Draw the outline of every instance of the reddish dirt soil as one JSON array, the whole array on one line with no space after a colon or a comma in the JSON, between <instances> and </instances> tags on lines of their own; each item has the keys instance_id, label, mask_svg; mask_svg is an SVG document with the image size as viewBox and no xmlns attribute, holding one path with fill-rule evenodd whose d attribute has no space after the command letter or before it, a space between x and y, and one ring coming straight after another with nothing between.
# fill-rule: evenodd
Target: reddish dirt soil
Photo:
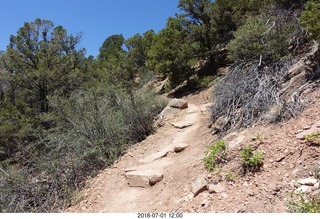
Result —
<instances>
[{"instance_id":1,"label":"reddish dirt soil","mask_svg":"<svg viewBox=\"0 0 320 219\"><path fill-rule=\"evenodd\" d=\"M290 194L296 189L294 180L308 177L312 168L320 166L320 147L309 146L304 140L300 140L295 137L297 131L320 120L319 107L320 89L308 95L311 102L301 115L283 123L271 125L260 125L244 130L245 139L241 144L229 150L227 155L229 162L224 165L221 170L211 173L204 168L203 159L208 148L216 139L211 130L208 126L210 122L210 111L204 109L211 101L212 90L208 89L197 94L193 94L183 97L189 104L189 108L182 110L172 118L168 120L152 135L142 142L132 146L113 166L104 170L96 177L88 180L86 188L80 193L78 198L73 205L65 212L104 212L113 213L118 212L122 213L129 212L205 212L286 212L288 209L286 204L290 198ZM186 142L190 146L180 153L170 153L165 157L155 161L147 165L154 165L154 168L163 167L164 175L163 180L148 188L129 187L125 175L125 169L134 166L140 165L138 161L168 146L174 142ZM253 174L240 175L241 169L239 151L244 144L250 144L265 154L264 164L261 171ZM207 190L194 197L191 191L193 183L197 177L204 174L208 177L208 183L219 183L225 188L224 192L210 194ZM173 127L170 123L182 120L190 120L194 125L181 130ZM233 173L233 181L228 181L225 176L228 171ZM264 136L260 142L251 139L257 136Z\"/></svg>"}]
</instances>

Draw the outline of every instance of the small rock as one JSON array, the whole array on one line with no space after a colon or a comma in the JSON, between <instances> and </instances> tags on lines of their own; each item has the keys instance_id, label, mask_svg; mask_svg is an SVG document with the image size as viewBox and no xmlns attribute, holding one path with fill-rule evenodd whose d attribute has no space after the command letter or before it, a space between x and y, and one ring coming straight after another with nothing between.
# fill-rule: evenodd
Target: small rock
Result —
<instances>
[{"instance_id":1,"label":"small rock","mask_svg":"<svg viewBox=\"0 0 320 219\"><path fill-rule=\"evenodd\" d=\"M192 185L192 189L193 197L195 197L202 192L208 189L207 185L207 181L205 176L203 175L199 176L198 176L195 181L194 181Z\"/></svg>"},{"instance_id":2,"label":"small rock","mask_svg":"<svg viewBox=\"0 0 320 219\"><path fill-rule=\"evenodd\" d=\"M128 152L127 154L131 157L135 156L132 154L133 153Z\"/></svg>"},{"instance_id":3,"label":"small rock","mask_svg":"<svg viewBox=\"0 0 320 219\"><path fill-rule=\"evenodd\" d=\"M254 196L255 195L253 191L249 189L247 191L247 195L250 196Z\"/></svg>"},{"instance_id":4,"label":"small rock","mask_svg":"<svg viewBox=\"0 0 320 219\"><path fill-rule=\"evenodd\" d=\"M211 184L208 186L208 190L210 194L215 193L220 193L225 192L225 188L220 184L215 184L217 185L213 184Z\"/></svg>"},{"instance_id":5,"label":"small rock","mask_svg":"<svg viewBox=\"0 0 320 219\"><path fill-rule=\"evenodd\" d=\"M320 182L318 182L315 184L314 185L312 188L313 191L320 189Z\"/></svg>"},{"instance_id":6,"label":"small rock","mask_svg":"<svg viewBox=\"0 0 320 219\"><path fill-rule=\"evenodd\" d=\"M309 135L315 132L320 131L320 128L315 127L311 127L313 128L304 131L296 135L296 138L299 139L303 140L304 139L306 135Z\"/></svg>"},{"instance_id":7,"label":"small rock","mask_svg":"<svg viewBox=\"0 0 320 219\"><path fill-rule=\"evenodd\" d=\"M320 197L320 190L316 190L312 192L310 196L311 196L311 198L315 199Z\"/></svg>"},{"instance_id":8,"label":"small rock","mask_svg":"<svg viewBox=\"0 0 320 219\"><path fill-rule=\"evenodd\" d=\"M222 193L220 197L225 198L229 197L228 196L228 194L226 193Z\"/></svg>"},{"instance_id":9,"label":"small rock","mask_svg":"<svg viewBox=\"0 0 320 219\"><path fill-rule=\"evenodd\" d=\"M243 186L248 187L249 185L246 181L245 183L244 181Z\"/></svg>"},{"instance_id":10,"label":"small rock","mask_svg":"<svg viewBox=\"0 0 320 219\"><path fill-rule=\"evenodd\" d=\"M174 152L178 153L181 152L186 149L189 145L185 143L182 143L174 145Z\"/></svg>"},{"instance_id":11,"label":"small rock","mask_svg":"<svg viewBox=\"0 0 320 219\"><path fill-rule=\"evenodd\" d=\"M240 143L241 145L241 143L245 138L245 136L241 135L240 135L237 137L228 144L228 146L230 149L235 147L239 145Z\"/></svg>"},{"instance_id":12,"label":"small rock","mask_svg":"<svg viewBox=\"0 0 320 219\"><path fill-rule=\"evenodd\" d=\"M303 127L303 130L307 130L311 128L311 126L307 126Z\"/></svg>"},{"instance_id":13,"label":"small rock","mask_svg":"<svg viewBox=\"0 0 320 219\"><path fill-rule=\"evenodd\" d=\"M188 108L188 104L186 100L181 99L177 99L175 97L174 100L173 98L169 104L170 107L182 109Z\"/></svg>"},{"instance_id":14,"label":"small rock","mask_svg":"<svg viewBox=\"0 0 320 219\"><path fill-rule=\"evenodd\" d=\"M317 183L317 179L311 178L304 178L306 179L302 179L298 180L298 183L302 185L311 186L313 186Z\"/></svg>"},{"instance_id":15,"label":"small rock","mask_svg":"<svg viewBox=\"0 0 320 219\"><path fill-rule=\"evenodd\" d=\"M215 122L214 127L215 129L220 130L227 124L228 120L227 118L223 117L219 117Z\"/></svg>"},{"instance_id":16,"label":"small rock","mask_svg":"<svg viewBox=\"0 0 320 219\"><path fill-rule=\"evenodd\" d=\"M167 155L169 152L169 150L164 150L166 149L162 150L156 153L152 154L149 156L143 159L139 160L139 163L148 163L162 158L166 156L167 156Z\"/></svg>"},{"instance_id":17,"label":"small rock","mask_svg":"<svg viewBox=\"0 0 320 219\"><path fill-rule=\"evenodd\" d=\"M317 128L320 128L320 121L318 121L313 125Z\"/></svg>"},{"instance_id":18,"label":"small rock","mask_svg":"<svg viewBox=\"0 0 320 219\"><path fill-rule=\"evenodd\" d=\"M201 206L204 207L208 205L208 200L204 199L206 200L204 200L201 202Z\"/></svg>"},{"instance_id":19,"label":"small rock","mask_svg":"<svg viewBox=\"0 0 320 219\"><path fill-rule=\"evenodd\" d=\"M295 180L291 180L289 183L290 188L294 189L295 187L296 189L296 181Z\"/></svg>"},{"instance_id":20,"label":"small rock","mask_svg":"<svg viewBox=\"0 0 320 219\"><path fill-rule=\"evenodd\" d=\"M172 125L176 128L182 129L193 125L193 124L194 123L185 121L181 121L179 122L173 122Z\"/></svg>"},{"instance_id":21,"label":"small rock","mask_svg":"<svg viewBox=\"0 0 320 219\"><path fill-rule=\"evenodd\" d=\"M285 155L279 155L276 160L276 162L280 162L287 156Z\"/></svg>"},{"instance_id":22,"label":"small rock","mask_svg":"<svg viewBox=\"0 0 320 219\"><path fill-rule=\"evenodd\" d=\"M295 193L302 193L311 192L311 187L309 186L303 185L301 186L295 190Z\"/></svg>"}]
</instances>

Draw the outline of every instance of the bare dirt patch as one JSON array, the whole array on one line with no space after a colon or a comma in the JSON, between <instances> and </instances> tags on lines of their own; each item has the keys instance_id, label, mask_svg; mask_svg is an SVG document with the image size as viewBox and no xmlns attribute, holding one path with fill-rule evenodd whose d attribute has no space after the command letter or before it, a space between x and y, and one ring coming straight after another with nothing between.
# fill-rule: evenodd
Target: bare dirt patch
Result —
<instances>
[{"instance_id":1,"label":"bare dirt patch","mask_svg":"<svg viewBox=\"0 0 320 219\"><path fill-rule=\"evenodd\" d=\"M195 94L189 95L183 98L188 101L189 107L179 112L172 118L168 120L152 135L142 142L131 147L125 155L109 168L104 170L95 178L88 180L87 187L82 193L78 203L70 207L66 212L169 212L173 211L184 212L284 212L288 210L286 204L292 192L296 189L295 182L302 178L307 178L313 168L320 165L320 148L307 145L305 140L297 139L296 135L297 131L311 125L320 120L319 107L320 90L314 92L308 96L312 102L306 110L299 117L280 124L268 125L258 125L245 130L240 134L244 136L228 153L229 162L225 164L221 170L211 174L204 168L203 161L204 153L216 137L212 135L212 130L208 128L210 121L210 111L205 109L210 104L212 89ZM161 167L163 171L163 179L154 185L146 188L129 187L125 175L125 169L141 165L139 161L163 149L171 146L176 143L185 143L190 145L178 154L172 151L162 158L148 163L149 167L156 169ZM254 174L240 175L241 166L239 162L239 151L244 144L253 145L256 149L265 152L264 164L261 171ZM202 175L207 176L208 184L219 185L210 190L206 190L193 198L192 185L196 178ZM187 120L194 124L184 129L174 128L171 123L180 121ZM229 172L235 173L234 181L228 181L225 176ZM263 136L262 140L257 141L257 136ZM238 136L235 133L234 139Z\"/></svg>"}]
</instances>

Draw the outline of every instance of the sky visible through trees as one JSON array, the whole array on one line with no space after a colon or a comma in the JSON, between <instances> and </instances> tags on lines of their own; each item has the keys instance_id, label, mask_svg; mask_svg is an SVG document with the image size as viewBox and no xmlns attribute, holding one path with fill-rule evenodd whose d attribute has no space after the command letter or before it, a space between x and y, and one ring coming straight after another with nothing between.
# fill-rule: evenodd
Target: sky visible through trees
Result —
<instances>
[{"instance_id":1,"label":"sky visible through trees","mask_svg":"<svg viewBox=\"0 0 320 219\"><path fill-rule=\"evenodd\" d=\"M27 1L19 0L1 1L0 26L0 50L5 51L8 44L10 35L15 35L18 29L26 22L31 22L38 18L52 21L56 26L60 25L67 29L69 33L76 34L74 33L83 32L83 38L80 45L87 50L87 56L91 55L95 56L99 54L99 49L105 39L114 34L122 34L126 39L137 33L143 33L151 29L156 32L165 27L168 16L173 16L180 11L177 7L178 0L136 0L138 1L126 0L117 1L109 0L94 0L90 1L82 0L63 0L47 1L33 0Z\"/></svg>"}]
</instances>

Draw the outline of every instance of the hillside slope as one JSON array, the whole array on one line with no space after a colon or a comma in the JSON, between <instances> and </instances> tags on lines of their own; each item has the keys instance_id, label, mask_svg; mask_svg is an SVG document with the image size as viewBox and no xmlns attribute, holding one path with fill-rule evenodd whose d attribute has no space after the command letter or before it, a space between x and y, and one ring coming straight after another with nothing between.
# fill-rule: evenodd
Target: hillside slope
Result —
<instances>
[{"instance_id":1,"label":"hillside slope","mask_svg":"<svg viewBox=\"0 0 320 219\"><path fill-rule=\"evenodd\" d=\"M259 125L243 131L230 134L224 139L233 146L228 151L228 163L223 166L220 171L210 173L205 169L202 161L206 150L212 143L215 137L208 127L209 123L210 113L207 108L210 103L212 90L210 89L183 98L189 102L189 107L178 112L172 117L164 121L164 125L158 129L156 133L150 136L144 141L135 145L111 167L103 171L95 178L88 180L87 188L81 193L77 202L65 211L70 212L167 212L175 211L180 212L286 212L288 209L286 204L290 198L290 194L297 189L297 180L308 177L313 169L320 166L320 148L307 145L305 140L296 139L296 134L302 129L307 129L316 122L320 120L319 109L320 105L319 101L320 93L319 88L308 95L310 103L307 109L297 118L292 119L284 123L272 125ZM255 174L235 175L233 181L226 180L226 172L238 173L241 168L239 161L239 150L243 144L251 144L266 154L262 171ZM126 176L129 170L159 170L163 175L163 179L154 185L145 188L129 186ZM169 149L176 143L185 143L189 145L185 150L177 154ZM187 121L194 124L184 129L178 129L172 126L172 122ZM143 161L164 150L168 151L168 155L147 163ZM251 140L258 136L264 136L260 142ZM201 178L206 181L206 188L201 188ZM201 189L195 192L197 186Z\"/></svg>"}]
</instances>

